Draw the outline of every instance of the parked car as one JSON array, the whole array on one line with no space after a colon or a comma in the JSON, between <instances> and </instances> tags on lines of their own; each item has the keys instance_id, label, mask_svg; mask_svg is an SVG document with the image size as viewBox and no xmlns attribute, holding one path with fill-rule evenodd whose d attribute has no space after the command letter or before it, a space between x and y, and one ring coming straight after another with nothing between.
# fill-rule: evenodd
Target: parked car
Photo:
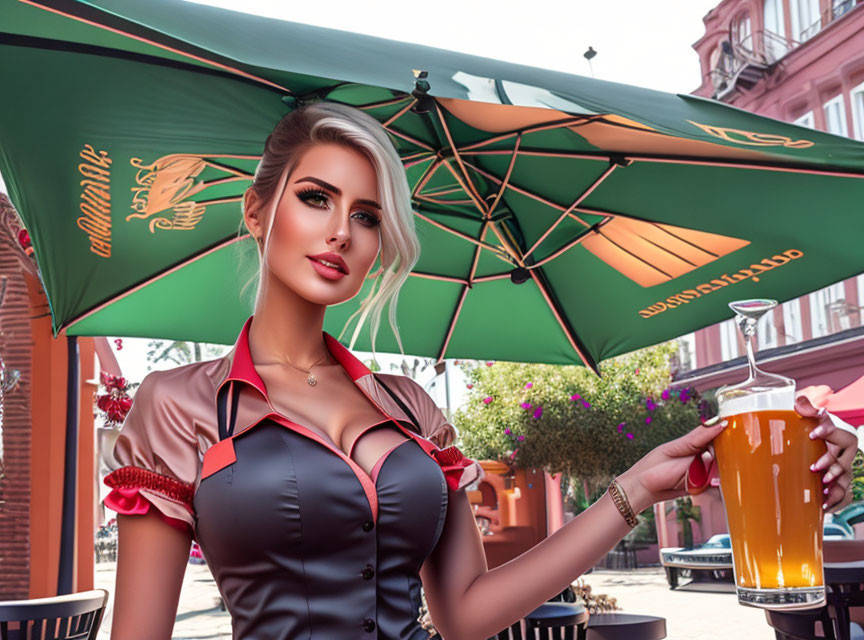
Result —
<instances>
[{"instance_id":1,"label":"parked car","mask_svg":"<svg viewBox=\"0 0 864 640\"><path fill-rule=\"evenodd\" d=\"M732 579L733 573L731 540L729 534L715 534L703 544L688 548L660 548L661 562L666 572L668 582L671 589L678 587L678 577L694 577L694 572L708 573L714 578L720 580ZM827 521L823 526L823 540L842 540L855 539L851 527Z\"/></svg>"},{"instance_id":2,"label":"parked car","mask_svg":"<svg viewBox=\"0 0 864 640\"><path fill-rule=\"evenodd\" d=\"M854 539L854 534L850 527L835 523L825 523L823 529L823 540L847 540Z\"/></svg>"},{"instance_id":3,"label":"parked car","mask_svg":"<svg viewBox=\"0 0 864 640\"><path fill-rule=\"evenodd\" d=\"M731 577L733 564L732 559L731 540L729 534L716 534L703 544L688 548L660 548L661 562L666 572L667 578L671 589L677 588L679 575L683 573L687 576L692 577L694 571L701 572L710 572L715 579L723 579Z\"/></svg>"}]
</instances>

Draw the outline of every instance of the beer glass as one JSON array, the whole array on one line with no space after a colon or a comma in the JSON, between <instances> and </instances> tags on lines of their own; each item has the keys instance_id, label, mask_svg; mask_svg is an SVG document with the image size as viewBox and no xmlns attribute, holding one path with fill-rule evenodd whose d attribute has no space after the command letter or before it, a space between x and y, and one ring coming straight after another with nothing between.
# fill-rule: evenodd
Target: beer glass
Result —
<instances>
[{"instance_id":1,"label":"beer glass","mask_svg":"<svg viewBox=\"0 0 864 640\"><path fill-rule=\"evenodd\" d=\"M824 498L821 476L808 468L828 450L823 440L809 438L809 434L818 424L817 419L800 417L794 409L796 383L789 378L764 372L756 367L753 346L758 319L777 305L775 300L746 300L730 303L746 344L749 375L745 382L721 388L717 394L720 418L728 420L728 425L713 442L720 478L720 484L732 546L733 567L739 603L774 610L803 609L824 606L825 598L822 547Z\"/></svg>"}]
</instances>

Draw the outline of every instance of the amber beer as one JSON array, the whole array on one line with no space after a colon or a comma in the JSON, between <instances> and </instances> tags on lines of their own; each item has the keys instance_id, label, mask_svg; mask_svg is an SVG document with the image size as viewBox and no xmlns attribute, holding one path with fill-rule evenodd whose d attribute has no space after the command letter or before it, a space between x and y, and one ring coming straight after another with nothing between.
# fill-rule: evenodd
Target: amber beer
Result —
<instances>
[{"instance_id":1,"label":"amber beer","mask_svg":"<svg viewBox=\"0 0 864 640\"><path fill-rule=\"evenodd\" d=\"M801 417L793 410L740 411L749 403L745 397L732 402L721 414L729 424L714 441L714 446L732 546L734 573L739 599L743 603L771 609L810 608L824 604L824 587L822 537L824 495L821 474L808 468L826 452L825 441L808 437L818 423L815 419Z\"/></svg>"}]
</instances>

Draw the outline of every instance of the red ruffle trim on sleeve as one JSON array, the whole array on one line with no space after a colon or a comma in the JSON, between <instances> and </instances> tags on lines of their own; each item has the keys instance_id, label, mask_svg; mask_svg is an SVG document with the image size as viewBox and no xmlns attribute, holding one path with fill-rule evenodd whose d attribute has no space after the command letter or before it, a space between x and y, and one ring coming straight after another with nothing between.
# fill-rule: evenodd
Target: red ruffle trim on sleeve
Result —
<instances>
[{"instance_id":1,"label":"red ruffle trim on sleeve","mask_svg":"<svg viewBox=\"0 0 864 640\"><path fill-rule=\"evenodd\" d=\"M441 449L432 451L433 456L441 467L449 488L454 491L457 490L465 468L474 464L473 460L464 456L455 445L442 450Z\"/></svg>"},{"instance_id":2,"label":"red ruffle trim on sleeve","mask_svg":"<svg viewBox=\"0 0 864 640\"><path fill-rule=\"evenodd\" d=\"M140 493L139 489L149 489L181 503L191 512L194 493L194 486L143 468L133 467L122 467L108 474L104 479L105 485L112 487L112 491L105 497L104 504L115 512L128 515L142 515L148 513L152 504L147 498ZM156 513L166 523L185 533L191 532L191 527L188 522L165 515L157 508Z\"/></svg>"}]
</instances>

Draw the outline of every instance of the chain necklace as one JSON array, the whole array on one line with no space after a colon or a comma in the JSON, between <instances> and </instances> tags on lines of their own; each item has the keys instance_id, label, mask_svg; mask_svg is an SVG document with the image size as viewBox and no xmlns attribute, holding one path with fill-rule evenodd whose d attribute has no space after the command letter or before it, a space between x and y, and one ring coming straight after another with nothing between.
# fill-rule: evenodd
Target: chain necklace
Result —
<instances>
[{"instance_id":1,"label":"chain necklace","mask_svg":"<svg viewBox=\"0 0 864 640\"><path fill-rule=\"evenodd\" d=\"M284 360L282 364L286 364L290 367L307 374L307 378L306 381L308 385L313 386L317 385L317 379L314 374L311 373L311 369L327 359L328 355L326 353L323 358L316 362L311 366L309 370L305 370L298 367Z\"/></svg>"}]
</instances>

